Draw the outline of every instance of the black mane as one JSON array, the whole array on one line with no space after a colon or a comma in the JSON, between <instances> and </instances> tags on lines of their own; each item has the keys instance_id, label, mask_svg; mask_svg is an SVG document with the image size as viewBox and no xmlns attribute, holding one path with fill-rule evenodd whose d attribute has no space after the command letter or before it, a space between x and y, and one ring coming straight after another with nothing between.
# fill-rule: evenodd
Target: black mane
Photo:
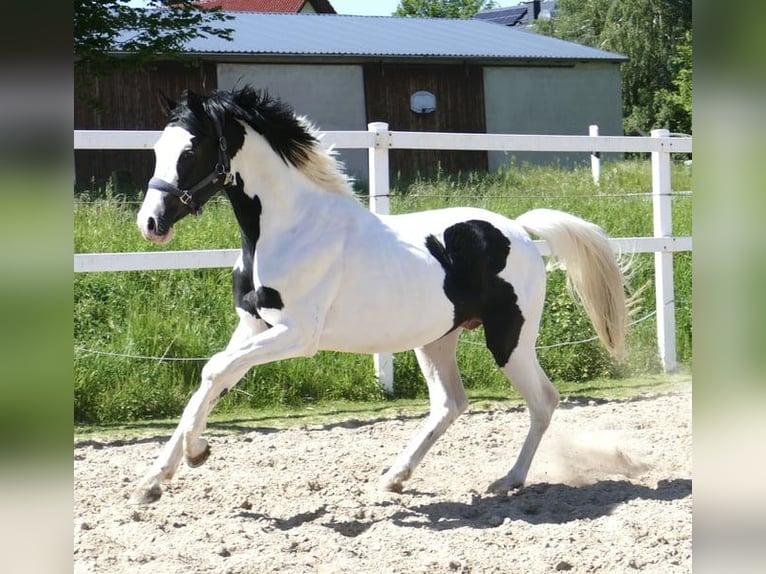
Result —
<instances>
[{"instance_id":1,"label":"black mane","mask_svg":"<svg viewBox=\"0 0 766 574\"><path fill-rule=\"evenodd\" d=\"M209 118L216 118L224 128L224 132L230 134L231 125L226 120L228 116L241 120L266 139L272 149L287 163L299 168L308 161L311 149L319 142L305 123L296 117L291 106L271 96L264 90L257 90L248 85L239 89L228 91L215 91L209 96L200 96L188 90L184 92L181 102L171 110L170 122L184 124L194 135L211 135L213 128ZM244 134L233 134L226 137L229 141L229 154L234 155L243 142Z\"/></svg>"}]
</instances>

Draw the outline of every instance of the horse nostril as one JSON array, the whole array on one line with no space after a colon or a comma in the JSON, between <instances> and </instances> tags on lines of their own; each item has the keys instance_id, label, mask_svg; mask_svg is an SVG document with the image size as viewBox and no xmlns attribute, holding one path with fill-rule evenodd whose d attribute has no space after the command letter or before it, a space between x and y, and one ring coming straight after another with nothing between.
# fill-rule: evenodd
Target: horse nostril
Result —
<instances>
[{"instance_id":1,"label":"horse nostril","mask_svg":"<svg viewBox=\"0 0 766 574\"><path fill-rule=\"evenodd\" d=\"M150 231L154 231L156 227L155 219L153 217L149 217L147 223L147 229Z\"/></svg>"}]
</instances>

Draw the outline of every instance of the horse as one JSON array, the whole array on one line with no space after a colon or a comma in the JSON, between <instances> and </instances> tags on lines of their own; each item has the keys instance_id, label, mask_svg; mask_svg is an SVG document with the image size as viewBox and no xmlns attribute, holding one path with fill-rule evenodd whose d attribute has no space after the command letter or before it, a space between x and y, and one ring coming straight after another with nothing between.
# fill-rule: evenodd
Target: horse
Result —
<instances>
[{"instance_id":1,"label":"horse","mask_svg":"<svg viewBox=\"0 0 766 574\"><path fill-rule=\"evenodd\" d=\"M280 99L248 84L230 91L216 90L206 96L184 89L178 101L159 95L167 122L154 148L156 164L136 220L144 239L163 245L172 239L175 223L190 214L199 215L206 202L219 191L228 197L241 233L241 249L232 274L233 300L239 321L225 349L213 355L202 368L200 386L192 395L170 440L132 492L130 503L147 505L162 497L162 482L171 478L183 457L190 468L204 464L212 450L202 435L212 408L251 368L269 362L314 355L320 350L360 353L400 352L413 349L428 388L430 412L416 433L379 481L381 489L400 492L425 454L468 405L457 364L456 349L461 331L483 326L486 345L497 365L526 402L531 423L523 445L510 471L490 484L487 491L506 494L524 485L534 454L559 402L559 394L539 364L535 348L546 290L546 265L531 236L545 238L556 260L567 269L567 280L574 297L582 303L603 346L617 358L622 352L627 326L626 278L602 228L575 215L549 209L533 209L514 219L481 208L455 207L397 215L374 215L361 204L334 150L323 148L317 128Z\"/></svg>"}]
</instances>

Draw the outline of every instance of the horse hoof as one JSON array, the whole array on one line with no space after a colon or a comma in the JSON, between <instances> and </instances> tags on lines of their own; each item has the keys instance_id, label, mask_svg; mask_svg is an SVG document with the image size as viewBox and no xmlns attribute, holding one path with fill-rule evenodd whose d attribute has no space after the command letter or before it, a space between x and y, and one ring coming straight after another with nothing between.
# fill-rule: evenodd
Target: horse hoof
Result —
<instances>
[{"instance_id":1,"label":"horse hoof","mask_svg":"<svg viewBox=\"0 0 766 574\"><path fill-rule=\"evenodd\" d=\"M504 496L509 495L512 491L521 489L524 483L517 480L512 480L508 477L504 477L493 482L487 487L486 492L492 494Z\"/></svg>"},{"instance_id":2,"label":"horse hoof","mask_svg":"<svg viewBox=\"0 0 766 574\"><path fill-rule=\"evenodd\" d=\"M187 455L185 458L187 466L191 468L196 468L200 466L206 462L210 455L211 451L209 444L205 441L205 446L202 452L195 456L191 457Z\"/></svg>"},{"instance_id":3,"label":"horse hoof","mask_svg":"<svg viewBox=\"0 0 766 574\"><path fill-rule=\"evenodd\" d=\"M403 483L399 482L391 481L381 481L380 486L381 490L397 493L401 493L403 490Z\"/></svg>"},{"instance_id":4,"label":"horse hoof","mask_svg":"<svg viewBox=\"0 0 766 574\"><path fill-rule=\"evenodd\" d=\"M381 477L379 484L380 489L386 491L398 493L401 493L403 489L403 483L411 476L411 471L407 470L394 473L388 472Z\"/></svg>"},{"instance_id":5,"label":"horse hoof","mask_svg":"<svg viewBox=\"0 0 766 574\"><path fill-rule=\"evenodd\" d=\"M155 502L161 498L162 494L162 488L158 485L154 485L149 488L140 488L135 490L129 500L129 505L147 505Z\"/></svg>"}]
</instances>

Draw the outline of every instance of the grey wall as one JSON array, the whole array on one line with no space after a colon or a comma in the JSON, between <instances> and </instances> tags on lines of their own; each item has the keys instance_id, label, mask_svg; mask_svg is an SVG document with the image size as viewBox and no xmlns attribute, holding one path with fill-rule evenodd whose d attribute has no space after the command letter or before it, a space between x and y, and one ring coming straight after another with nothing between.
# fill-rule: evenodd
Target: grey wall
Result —
<instances>
[{"instance_id":1,"label":"grey wall","mask_svg":"<svg viewBox=\"0 0 766 574\"><path fill-rule=\"evenodd\" d=\"M271 95L276 96L292 106L297 115L306 116L320 131L367 131L363 71L362 67L357 65L285 64L242 64L220 63L217 71L218 89L230 89L237 83L249 83L257 89L266 89ZM346 166L346 172L361 181L366 181L368 176L367 150L338 150L338 157Z\"/></svg>"},{"instance_id":2,"label":"grey wall","mask_svg":"<svg viewBox=\"0 0 766 574\"><path fill-rule=\"evenodd\" d=\"M554 67L484 67L484 82L487 133L545 134L550 135L588 135L589 124L598 124L600 135L622 135L622 101L619 63L579 63L570 68ZM489 169L493 171L506 164L514 157L519 161L538 163L560 162L565 165L588 160L590 154L574 153L569 154L548 152L494 152L489 152Z\"/></svg>"}]
</instances>

